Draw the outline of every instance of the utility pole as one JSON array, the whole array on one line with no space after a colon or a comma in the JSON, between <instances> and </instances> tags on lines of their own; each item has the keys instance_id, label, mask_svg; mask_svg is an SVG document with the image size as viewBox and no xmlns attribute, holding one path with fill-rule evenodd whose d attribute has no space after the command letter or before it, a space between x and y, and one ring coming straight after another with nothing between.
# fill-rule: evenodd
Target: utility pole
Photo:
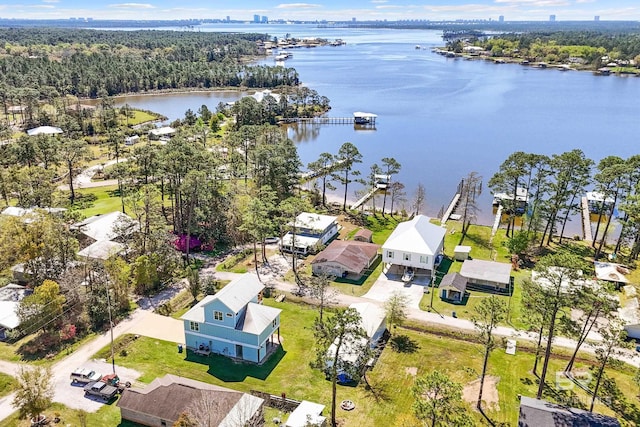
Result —
<instances>
[{"instance_id":1,"label":"utility pole","mask_svg":"<svg viewBox=\"0 0 640 427\"><path fill-rule=\"evenodd\" d=\"M113 329L112 314L110 301L110 297L109 288L107 284L106 286L107 301L108 309L108 316L110 329L111 347L111 351L112 367L113 373L115 376L115 369L114 348Z\"/></svg>"}]
</instances>

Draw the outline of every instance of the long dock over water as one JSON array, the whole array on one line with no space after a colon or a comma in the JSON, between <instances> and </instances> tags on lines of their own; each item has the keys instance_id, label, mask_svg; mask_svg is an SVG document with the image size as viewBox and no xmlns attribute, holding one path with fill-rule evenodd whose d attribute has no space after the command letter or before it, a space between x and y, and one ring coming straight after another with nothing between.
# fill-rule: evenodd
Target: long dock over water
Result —
<instances>
[{"instance_id":1,"label":"long dock over water","mask_svg":"<svg viewBox=\"0 0 640 427\"><path fill-rule=\"evenodd\" d=\"M280 123L297 123L320 124L355 124L356 122L355 117L312 117L310 118L284 118L280 120Z\"/></svg>"},{"instance_id":2,"label":"long dock over water","mask_svg":"<svg viewBox=\"0 0 640 427\"><path fill-rule=\"evenodd\" d=\"M582 224L584 240L589 241L593 241L592 228L591 230L590 212L587 197L581 197L581 212Z\"/></svg>"}]
</instances>

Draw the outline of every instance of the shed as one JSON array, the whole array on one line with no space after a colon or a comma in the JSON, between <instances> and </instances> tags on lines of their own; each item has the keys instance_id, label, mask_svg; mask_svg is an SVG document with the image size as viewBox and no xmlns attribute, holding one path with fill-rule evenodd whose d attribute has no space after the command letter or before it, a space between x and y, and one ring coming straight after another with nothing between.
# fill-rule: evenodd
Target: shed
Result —
<instances>
[{"instance_id":1,"label":"shed","mask_svg":"<svg viewBox=\"0 0 640 427\"><path fill-rule=\"evenodd\" d=\"M322 427L326 425L326 417L322 416L322 412L326 406L308 401L302 401L296 409L290 414L285 426L286 427Z\"/></svg>"},{"instance_id":2,"label":"shed","mask_svg":"<svg viewBox=\"0 0 640 427\"><path fill-rule=\"evenodd\" d=\"M454 248L454 256L455 260L460 261L464 261L468 259L469 257L470 252L472 248L469 246L463 246L459 245Z\"/></svg>"},{"instance_id":3,"label":"shed","mask_svg":"<svg viewBox=\"0 0 640 427\"><path fill-rule=\"evenodd\" d=\"M372 231L367 229L361 228L354 234L353 239L353 240L357 241L366 242L372 242Z\"/></svg>"},{"instance_id":4,"label":"shed","mask_svg":"<svg viewBox=\"0 0 640 427\"><path fill-rule=\"evenodd\" d=\"M464 297L468 280L467 278L458 273L448 273L442 279L439 286L441 293L441 299L451 300L457 302L461 302Z\"/></svg>"}]
</instances>

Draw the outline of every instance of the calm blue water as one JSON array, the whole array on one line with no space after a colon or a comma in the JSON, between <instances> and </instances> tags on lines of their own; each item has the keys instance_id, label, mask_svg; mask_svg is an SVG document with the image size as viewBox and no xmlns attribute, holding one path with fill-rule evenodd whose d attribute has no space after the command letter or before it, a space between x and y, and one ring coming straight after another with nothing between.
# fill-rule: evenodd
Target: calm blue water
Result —
<instances>
[{"instance_id":1,"label":"calm blue water","mask_svg":"<svg viewBox=\"0 0 640 427\"><path fill-rule=\"evenodd\" d=\"M608 155L630 156L639 152L634 141L640 132L637 103L640 98L640 78L599 77L586 72L564 72L513 65L445 58L431 52L429 48L442 44L439 34L433 31L319 29L312 26L256 25L233 26L202 26L201 31L241 31L266 32L278 36L341 38L347 42L346 46L291 50L294 56L286 63L298 71L303 83L331 100L332 109L328 116L351 116L355 110L378 114L377 131L357 131L350 125L327 125L290 132L290 136L298 143L300 157L305 164L314 160L323 152L336 153L341 144L347 141L354 143L363 155L361 170L365 176L371 164L385 157L394 157L402 164L402 172L395 178L405 184L410 200L418 183L422 183L428 192L425 213L435 216L441 207L449 202L460 179L475 170L488 181L509 153L519 150L549 155L579 148L596 161ZM188 107L195 111L204 103L214 110L218 102L234 100L238 93L229 92L126 98L128 104L162 113L172 119L182 116ZM486 189L480 200L480 223L491 223L491 197ZM272 58L262 62L273 64Z\"/></svg>"}]
</instances>

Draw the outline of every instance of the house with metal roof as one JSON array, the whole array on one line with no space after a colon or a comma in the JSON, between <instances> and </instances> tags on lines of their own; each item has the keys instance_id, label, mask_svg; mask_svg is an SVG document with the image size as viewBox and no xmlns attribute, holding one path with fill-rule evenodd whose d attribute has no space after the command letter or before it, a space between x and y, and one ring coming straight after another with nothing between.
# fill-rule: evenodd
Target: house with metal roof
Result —
<instances>
[{"instance_id":1,"label":"house with metal roof","mask_svg":"<svg viewBox=\"0 0 640 427\"><path fill-rule=\"evenodd\" d=\"M88 218L71 226L71 229L77 231L80 235L79 241L82 248L77 255L83 259L106 260L112 255L122 252L125 249L125 245L118 241L125 235L133 232L137 230L138 224L129 216L119 211L115 211L110 213L102 215L96 215Z\"/></svg>"},{"instance_id":2,"label":"house with metal roof","mask_svg":"<svg viewBox=\"0 0 640 427\"><path fill-rule=\"evenodd\" d=\"M21 300L32 293L32 290L23 286L15 284L8 284L0 289L0 340L6 339L6 332L18 328L20 321L18 314L18 310Z\"/></svg>"},{"instance_id":3,"label":"house with metal roof","mask_svg":"<svg viewBox=\"0 0 640 427\"><path fill-rule=\"evenodd\" d=\"M181 317L184 322L185 341L187 348L197 353L206 355L214 353L245 361L260 363L280 345L280 309L262 305L262 293L264 286L254 274L247 273L231 282L215 294L206 297Z\"/></svg>"},{"instance_id":4,"label":"house with metal roof","mask_svg":"<svg viewBox=\"0 0 640 427\"><path fill-rule=\"evenodd\" d=\"M333 240L325 249L319 253L311 263L313 275L318 275L325 274L325 275L359 280L362 276L366 274L378 258L379 245L364 242Z\"/></svg>"},{"instance_id":5,"label":"house with metal roof","mask_svg":"<svg viewBox=\"0 0 640 427\"><path fill-rule=\"evenodd\" d=\"M122 419L141 425L157 427L174 425L182 413L187 413L201 424L213 427L224 427L249 425L255 426L264 424L263 409L264 400L255 396L226 388L178 376L168 374L163 377L154 380L143 389L133 388L125 389L117 403L120 410ZM207 411L195 412L191 407L205 407Z\"/></svg>"},{"instance_id":6,"label":"house with metal roof","mask_svg":"<svg viewBox=\"0 0 640 427\"><path fill-rule=\"evenodd\" d=\"M30 136L45 135L51 135L64 133L62 129L58 127L48 126L41 126L31 129L27 130L27 134Z\"/></svg>"},{"instance_id":7,"label":"house with metal roof","mask_svg":"<svg viewBox=\"0 0 640 427\"><path fill-rule=\"evenodd\" d=\"M325 245L338 234L338 230L337 217L333 216L304 212L299 214L294 222L288 225L293 230L286 233L281 242L281 250L289 252L294 252L305 255L315 251L319 247Z\"/></svg>"},{"instance_id":8,"label":"house with metal roof","mask_svg":"<svg viewBox=\"0 0 640 427\"><path fill-rule=\"evenodd\" d=\"M575 408L565 406L538 399L522 396L520 399L520 409L518 423L518 427L619 427L620 423L616 418Z\"/></svg>"},{"instance_id":9,"label":"house with metal roof","mask_svg":"<svg viewBox=\"0 0 640 427\"><path fill-rule=\"evenodd\" d=\"M484 260L473 259L469 259L464 261L459 274L468 279L468 285L474 285L480 288L486 288L501 292L509 292L510 290L512 265L510 264Z\"/></svg>"},{"instance_id":10,"label":"house with metal roof","mask_svg":"<svg viewBox=\"0 0 640 427\"><path fill-rule=\"evenodd\" d=\"M446 274L442 279L439 285L440 294L442 299L457 302L462 302L465 294L468 281L468 279L460 274L455 272Z\"/></svg>"},{"instance_id":11,"label":"house with metal roof","mask_svg":"<svg viewBox=\"0 0 640 427\"><path fill-rule=\"evenodd\" d=\"M409 221L399 223L382 246L382 261L386 264L387 274L394 273L402 274L408 268L414 269L416 276L432 276L436 265L436 259L442 254L446 229L430 222L430 218L423 215L418 215Z\"/></svg>"},{"instance_id":12,"label":"house with metal roof","mask_svg":"<svg viewBox=\"0 0 640 427\"><path fill-rule=\"evenodd\" d=\"M326 417L322 415L325 406L323 405L304 400L299 405L289 416L285 424L285 427L322 427L326 425Z\"/></svg>"}]
</instances>

